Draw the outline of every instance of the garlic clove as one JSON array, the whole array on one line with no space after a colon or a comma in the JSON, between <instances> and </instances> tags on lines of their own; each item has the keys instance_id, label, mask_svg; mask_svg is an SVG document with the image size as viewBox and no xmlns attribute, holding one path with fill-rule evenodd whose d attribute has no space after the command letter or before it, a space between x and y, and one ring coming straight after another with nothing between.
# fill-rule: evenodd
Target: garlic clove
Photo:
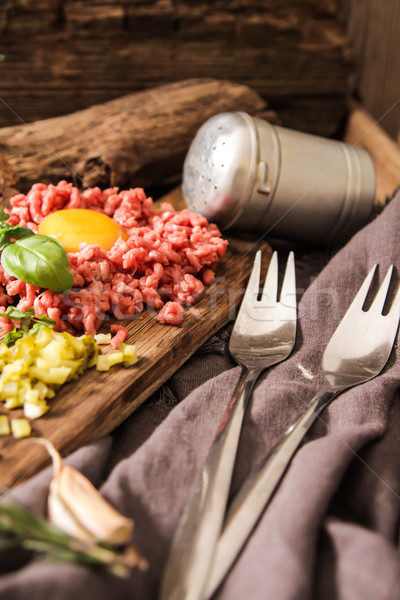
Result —
<instances>
[{"instance_id":1,"label":"garlic clove","mask_svg":"<svg viewBox=\"0 0 400 600\"><path fill-rule=\"evenodd\" d=\"M88 541L96 540L114 545L127 544L131 539L133 531L133 521L123 516L110 505L86 477L74 468L64 464L60 455L51 443L47 440L41 438L37 440L45 445L53 461L54 473L50 488L48 500L48 510L50 522L77 538Z\"/></svg>"}]
</instances>

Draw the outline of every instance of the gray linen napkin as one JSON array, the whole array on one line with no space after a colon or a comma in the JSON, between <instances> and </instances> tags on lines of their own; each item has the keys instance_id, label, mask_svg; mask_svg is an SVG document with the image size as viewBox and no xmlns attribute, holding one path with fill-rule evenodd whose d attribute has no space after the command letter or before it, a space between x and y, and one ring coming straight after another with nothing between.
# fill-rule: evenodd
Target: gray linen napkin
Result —
<instances>
[{"instance_id":1,"label":"gray linen napkin","mask_svg":"<svg viewBox=\"0 0 400 600\"><path fill-rule=\"evenodd\" d=\"M219 600L309 600L394 600L400 597L400 569L398 549L400 506L400 407L397 392L400 381L400 359L396 348L385 371L376 379L342 394L322 415L295 456L283 481L234 567L216 595ZM157 598L161 575L171 541L192 484L205 459L219 422L239 375L239 370L223 350L224 331L205 353L198 354L171 379L162 397L154 397L112 435L75 453L68 459L98 485L105 496L122 512L135 520L134 540L151 565L146 573L136 572L126 581L71 565L26 565L0 576L0 598L115 600L130 598L148 600ZM380 280L392 261L400 270L400 197L399 193L378 217L337 253L306 290L299 305L299 323L296 347L290 359L264 374L257 385L245 420L232 487L232 494L322 383L320 364L324 348L366 274L376 261L380 264ZM47 470L14 491L14 498L43 511L51 471ZM299 272L302 282L307 282L317 270ZM183 398L187 396L170 411L168 405Z\"/></svg>"}]
</instances>

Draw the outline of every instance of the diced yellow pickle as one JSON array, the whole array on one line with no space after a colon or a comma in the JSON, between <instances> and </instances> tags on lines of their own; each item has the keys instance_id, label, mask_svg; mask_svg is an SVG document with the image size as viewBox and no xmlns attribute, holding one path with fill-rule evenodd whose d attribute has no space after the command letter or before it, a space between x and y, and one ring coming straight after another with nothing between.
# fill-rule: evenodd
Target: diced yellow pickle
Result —
<instances>
[{"instance_id":1,"label":"diced yellow pickle","mask_svg":"<svg viewBox=\"0 0 400 600\"><path fill-rule=\"evenodd\" d=\"M40 357L53 363L53 366L56 366L55 363L59 364L63 364L63 360L70 360L75 358L75 354L73 348L65 344L65 340L64 337L60 337L60 338L52 340L50 343L41 349L39 355Z\"/></svg>"},{"instance_id":2,"label":"diced yellow pickle","mask_svg":"<svg viewBox=\"0 0 400 600\"><path fill-rule=\"evenodd\" d=\"M82 367L84 360L81 358L77 358L74 360L63 360L61 364L62 366L67 367L70 369L70 375L69 380L71 380L77 373L82 374L83 370L82 371Z\"/></svg>"},{"instance_id":3,"label":"diced yellow pickle","mask_svg":"<svg viewBox=\"0 0 400 600\"><path fill-rule=\"evenodd\" d=\"M31 433L31 428L30 424L28 420L23 418L19 419L15 418L11 420L11 430L13 437L18 438L29 437Z\"/></svg>"},{"instance_id":4,"label":"diced yellow pickle","mask_svg":"<svg viewBox=\"0 0 400 600\"><path fill-rule=\"evenodd\" d=\"M26 362L32 350L36 349L35 340L32 336L26 336L19 339L13 348L14 359L20 359L24 362Z\"/></svg>"},{"instance_id":5,"label":"diced yellow pickle","mask_svg":"<svg viewBox=\"0 0 400 600\"><path fill-rule=\"evenodd\" d=\"M81 356L85 351L86 346L85 345L82 339L84 336L79 337L77 338L67 332L63 332L62 335L65 342L71 347L74 352L76 356Z\"/></svg>"},{"instance_id":6,"label":"diced yellow pickle","mask_svg":"<svg viewBox=\"0 0 400 600\"><path fill-rule=\"evenodd\" d=\"M46 369L37 367L31 367L29 372L30 376L46 383L50 384L54 384L61 385L65 383L71 371L71 369L67 367L59 366L61 367L51 367Z\"/></svg>"},{"instance_id":7,"label":"diced yellow pickle","mask_svg":"<svg viewBox=\"0 0 400 600\"><path fill-rule=\"evenodd\" d=\"M35 345L39 348L44 347L52 341L55 333L53 329L46 327L40 327L38 331L35 336L31 336L36 338L35 339Z\"/></svg>"},{"instance_id":8,"label":"diced yellow pickle","mask_svg":"<svg viewBox=\"0 0 400 600\"><path fill-rule=\"evenodd\" d=\"M32 403L27 400L24 404L24 414L27 418L32 419L36 419L42 416L50 409L46 402Z\"/></svg>"},{"instance_id":9,"label":"diced yellow pickle","mask_svg":"<svg viewBox=\"0 0 400 600\"><path fill-rule=\"evenodd\" d=\"M38 404L42 402L42 399L40 398L39 391L36 389L31 389L26 391L24 401L29 403Z\"/></svg>"},{"instance_id":10,"label":"diced yellow pickle","mask_svg":"<svg viewBox=\"0 0 400 600\"><path fill-rule=\"evenodd\" d=\"M33 334L26 334L8 348L4 342L0 343L0 399L8 410L23 406L25 416L30 419L36 419L49 410L46 400L53 398L60 386L79 377L87 369L94 366L100 371L107 371L114 365L122 363L126 368L137 361L134 346L121 343L118 351L102 355L94 337L86 334L76 337L66 332L57 332L43 325ZM16 424L17 437L23 437L30 426L26 419L22 419L22 424ZM102 336L98 340L109 343L111 335Z\"/></svg>"},{"instance_id":11,"label":"diced yellow pickle","mask_svg":"<svg viewBox=\"0 0 400 600\"><path fill-rule=\"evenodd\" d=\"M5 397L4 398L12 396L17 396L18 394L19 384L18 386L18 381L8 381L6 382L0 386L0 391L1 397Z\"/></svg>"},{"instance_id":12,"label":"diced yellow pickle","mask_svg":"<svg viewBox=\"0 0 400 600\"><path fill-rule=\"evenodd\" d=\"M119 349L123 354L123 364L126 368L127 367L131 366L137 362L137 357L135 349L135 346L126 344L124 343L120 343L119 345Z\"/></svg>"},{"instance_id":13,"label":"diced yellow pickle","mask_svg":"<svg viewBox=\"0 0 400 600\"><path fill-rule=\"evenodd\" d=\"M3 359L10 351L9 347L6 346L6 344L2 343L0 345L0 358Z\"/></svg>"},{"instance_id":14,"label":"diced yellow pickle","mask_svg":"<svg viewBox=\"0 0 400 600\"><path fill-rule=\"evenodd\" d=\"M21 358L7 364L3 369L2 374L2 378L6 381L11 379L16 378L28 372L28 364Z\"/></svg>"},{"instance_id":15,"label":"diced yellow pickle","mask_svg":"<svg viewBox=\"0 0 400 600\"><path fill-rule=\"evenodd\" d=\"M5 399L4 401L4 405L7 410L10 410L21 407L24 403L20 401L19 396L15 396L17 397L10 397Z\"/></svg>"},{"instance_id":16,"label":"diced yellow pickle","mask_svg":"<svg viewBox=\"0 0 400 600\"><path fill-rule=\"evenodd\" d=\"M10 429L9 419L8 419L7 415L0 415L0 436L5 436L10 435L11 430Z\"/></svg>"},{"instance_id":17,"label":"diced yellow pickle","mask_svg":"<svg viewBox=\"0 0 400 600\"><path fill-rule=\"evenodd\" d=\"M94 355L90 358L89 359L86 365L87 370L88 369L93 367L97 365L98 358L103 355L99 354L92 354Z\"/></svg>"},{"instance_id":18,"label":"diced yellow pickle","mask_svg":"<svg viewBox=\"0 0 400 600\"><path fill-rule=\"evenodd\" d=\"M101 334L96 334L94 337L95 342L100 345L104 345L109 344L112 338L111 334L109 332L108 334L100 333Z\"/></svg>"},{"instance_id":19,"label":"diced yellow pickle","mask_svg":"<svg viewBox=\"0 0 400 600\"><path fill-rule=\"evenodd\" d=\"M18 393L18 398L21 406L23 406L26 396L27 391L25 387L20 385Z\"/></svg>"},{"instance_id":20,"label":"diced yellow pickle","mask_svg":"<svg viewBox=\"0 0 400 600\"><path fill-rule=\"evenodd\" d=\"M45 371L54 366L59 366L59 364L58 360L53 361L45 359L39 356L36 359L35 363L33 366L40 370L41 370Z\"/></svg>"},{"instance_id":21,"label":"diced yellow pickle","mask_svg":"<svg viewBox=\"0 0 400 600\"><path fill-rule=\"evenodd\" d=\"M102 354L97 357L96 369L99 371L105 371L109 370L111 366L122 362L123 358L123 352L113 352L105 354Z\"/></svg>"},{"instance_id":22,"label":"diced yellow pickle","mask_svg":"<svg viewBox=\"0 0 400 600\"><path fill-rule=\"evenodd\" d=\"M41 401L42 400L47 397L47 394L49 389L45 383L41 381L37 381L33 386L33 390L36 390Z\"/></svg>"}]
</instances>

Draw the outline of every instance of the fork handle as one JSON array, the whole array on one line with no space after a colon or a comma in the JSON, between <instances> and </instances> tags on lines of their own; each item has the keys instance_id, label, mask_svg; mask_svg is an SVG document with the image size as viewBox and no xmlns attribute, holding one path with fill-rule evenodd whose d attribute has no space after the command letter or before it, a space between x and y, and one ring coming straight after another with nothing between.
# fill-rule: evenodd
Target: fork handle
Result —
<instances>
[{"instance_id":1,"label":"fork handle","mask_svg":"<svg viewBox=\"0 0 400 600\"><path fill-rule=\"evenodd\" d=\"M328 384L324 384L305 409L275 444L258 467L247 479L233 500L229 509L223 531L218 541L211 572L203 599L205 600L211 597L222 581L238 555L283 476L293 456L304 437L318 416L324 409L338 394L340 390L332 390Z\"/></svg>"},{"instance_id":2,"label":"fork handle","mask_svg":"<svg viewBox=\"0 0 400 600\"><path fill-rule=\"evenodd\" d=\"M213 557L217 540L222 528L239 438L245 410L254 384L261 371L242 368L241 375L230 402L226 409L210 451L203 468L196 480L178 528L164 575L161 591L161 600L199 600L202 596Z\"/></svg>"}]
</instances>

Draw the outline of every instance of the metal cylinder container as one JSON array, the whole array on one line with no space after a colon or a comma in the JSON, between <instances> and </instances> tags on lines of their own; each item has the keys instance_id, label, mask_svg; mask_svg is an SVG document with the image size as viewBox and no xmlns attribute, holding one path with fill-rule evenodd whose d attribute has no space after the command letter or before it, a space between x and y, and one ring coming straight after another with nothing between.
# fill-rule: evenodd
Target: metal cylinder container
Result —
<instances>
[{"instance_id":1,"label":"metal cylinder container","mask_svg":"<svg viewBox=\"0 0 400 600\"><path fill-rule=\"evenodd\" d=\"M368 153L363 149L347 145L342 142L279 127L242 112L231 112L216 115L203 124L196 135L185 158L183 173L183 192L187 205L190 209L203 215L222 229L262 233L268 237L320 245L344 241L365 224L373 207L376 183L374 165Z\"/></svg>"}]
</instances>

